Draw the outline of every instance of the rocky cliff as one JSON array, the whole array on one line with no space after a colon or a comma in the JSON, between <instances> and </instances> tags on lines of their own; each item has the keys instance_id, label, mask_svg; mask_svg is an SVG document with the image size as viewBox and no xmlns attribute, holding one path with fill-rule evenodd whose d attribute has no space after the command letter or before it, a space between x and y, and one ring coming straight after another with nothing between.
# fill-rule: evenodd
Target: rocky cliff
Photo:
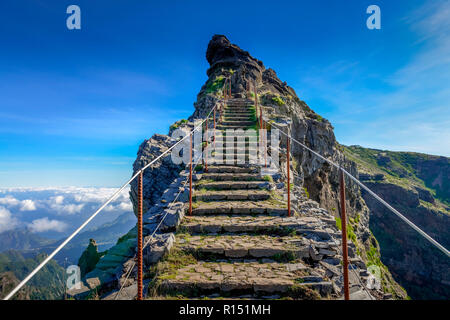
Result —
<instances>
[{"instance_id":1,"label":"rocky cliff","mask_svg":"<svg viewBox=\"0 0 450 320\"><path fill-rule=\"evenodd\" d=\"M359 177L364 183L445 247L450 247L450 211L449 207L450 199L449 189L450 173L450 158L409 152L394 152L382 150L369 149L357 146L345 147L345 153L358 164ZM450 263L448 258L442 253L431 245L394 215L378 204L370 195L363 193L363 197L371 211L370 227L380 244L382 254L381 259L387 265L397 281L403 285L413 299L450 299Z\"/></svg>"}]
</instances>

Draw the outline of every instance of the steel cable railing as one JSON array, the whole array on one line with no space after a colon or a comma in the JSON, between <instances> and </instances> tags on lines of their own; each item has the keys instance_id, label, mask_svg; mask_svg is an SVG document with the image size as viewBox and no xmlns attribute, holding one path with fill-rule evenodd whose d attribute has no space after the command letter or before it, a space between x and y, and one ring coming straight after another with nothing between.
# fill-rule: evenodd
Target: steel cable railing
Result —
<instances>
[{"instance_id":1,"label":"steel cable railing","mask_svg":"<svg viewBox=\"0 0 450 320\"><path fill-rule=\"evenodd\" d=\"M177 142L149 163L139 170L125 183L96 211L86 220L65 240L45 259L29 274L2 300L8 300L16 294L29 280L51 260L61 249L65 246L87 225L110 203L133 181L143 172L154 163L159 160L166 155L173 149L187 138L202 126L205 121L210 117L211 113L215 110L221 101L217 102L205 118L184 137Z\"/></svg>"},{"instance_id":2,"label":"steel cable railing","mask_svg":"<svg viewBox=\"0 0 450 320\"><path fill-rule=\"evenodd\" d=\"M356 277L361 286L366 292L371 300L373 300L373 297L368 290L368 289L363 283L361 280L360 276L357 274L354 268L350 268L350 269ZM332 241L335 245L339 246L339 244L335 238L329 233L326 227L324 222L320 219L319 220L319 224L328 235ZM293 171L292 170L292 175L295 177L299 178L300 176ZM278 146L278 150L280 150L280 146ZM289 202L290 202L289 198L288 201ZM289 208L288 211L290 211ZM288 180L289 182L289 177Z\"/></svg>"},{"instance_id":3,"label":"steel cable railing","mask_svg":"<svg viewBox=\"0 0 450 320\"><path fill-rule=\"evenodd\" d=\"M144 244L143 249L145 249L150 243L154 238L154 236L169 212L168 210L161 219L155 229L150 236L150 237ZM135 260L126 273L126 277L121 286L120 289L115 296L114 300L117 300L127 281L133 269L136 265L136 264ZM185 192L185 187L189 180L189 177L187 177L184 183L182 188L179 191L174 199L166 208L170 209L179 197L182 192ZM196 163L193 165L196 166L199 164L202 159L201 156ZM136 258L136 254L135 253L134 259ZM192 163L190 162L187 164L189 165Z\"/></svg>"},{"instance_id":4,"label":"steel cable railing","mask_svg":"<svg viewBox=\"0 0 450 320\"><path fill-rule=\"evenodd\" d=\"M434 246L444 253L448 257L450 257L450 252L443 246L426 233L403 215L399 211L394 208L361 182L347 171L339 165L321 155L297 140L283 131L279 130L281 133L291 140L320 158L339 170L342 170L343 173L365 190L386 207L400 218L416 231L427 240ZM281 128L274 123L270 123L265 119L262 120L267 123L280 129Z\"/></svg>"}]
</instances>

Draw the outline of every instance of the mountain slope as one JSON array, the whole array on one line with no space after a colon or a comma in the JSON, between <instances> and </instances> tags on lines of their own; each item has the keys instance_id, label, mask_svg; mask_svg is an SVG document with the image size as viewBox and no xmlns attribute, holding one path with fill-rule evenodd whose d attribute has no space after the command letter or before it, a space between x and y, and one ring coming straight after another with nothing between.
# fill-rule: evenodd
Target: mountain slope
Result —
<instances>
[{"instance_id":1,"label":"mountain slope","mask_svg":"<svg viewBox=\"0 0 450 320\"><path fill-rule=\"evenodd\" d=\"M359 146L344 147L345 155L357 163L360 179L370 188L445 247L450 248L450 197L449 193L450 169L450 158L409 152L396 152L364 148ZM450 264L448 258L442 253L431 245L392 213L380 205L368 193L362 192L363 197L371 212L370 227L380 244L382 261L387 265L397 281L405 287L412 298L417 299L450 299Z\"/></svg>"},{"instance_id":2,"label":"mountain slope","mask_svg":"<svg viewBox=\"0 0 450 320\"><path fill-rule=\"evenodd\" d=\"M64 292L64 269L58 265L57 261L50 260L30 281L25 287L25 289L21 290L15 299L30 299L47 300L62 299ZM0 292L2 294L1 298L9 292L19 281L23 279L41 262L45 259L46 254L39 254L32 258L26 258L18 251L11 250L0 254L0 277L2 285Z\"/></svg>"}]
</instances>

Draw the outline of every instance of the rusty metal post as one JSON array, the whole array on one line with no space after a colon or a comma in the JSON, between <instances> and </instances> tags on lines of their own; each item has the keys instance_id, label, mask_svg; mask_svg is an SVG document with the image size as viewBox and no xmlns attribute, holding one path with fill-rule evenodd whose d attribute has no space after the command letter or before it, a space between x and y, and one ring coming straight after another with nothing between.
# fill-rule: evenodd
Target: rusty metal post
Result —
<instances>
[{"instance_id":1,"label":"rusty metal post","mask_svg":"<svg viewBox=\"0 0 450 320\"><path fill-rule=\"evenodd\" d=\"M138 237L137 254L138 262L137 260L138 271L137 296L137 300L143 300L143 238L143 180L143 171L141 171L139 176L138 187Z\"/></svg>"},{"instance_id":2,"label":"rusty metal post","mask_svg":"<svg viewBox=\"0 0 450 320\"><path fill-rule=\"evenodd\" d=\"M264 120L263 127L264 132L263 136L264 142L263 140L264 146L264 148L265 166L267 169L267 134L266 127L266 123Z\"/></svg>"},{"instance_id":3,"label":"rusty metal post","mask_svg":"<svg viewBox=\"0 0 450 320\"><path fill-rule=\"evenodd\" d=\"M205 155L205 172L208 172L207 160L208 156L208 150L207 152L209 140L208 131L208 117L206 120L206 126L205 130L206 138Z\"/></svg>"},{"instance_id":4,"label":"rusty metal post","mask_svg":"<svg viewBox=\"0 0 450 320\"><path fill-rule=\"evenodd\" d=\"M216 138L215 140L216 134L216 110L214 107L213 116L214 125L213 138L214 140L213 141L214 145L213 146L215 151L215 142Z\"/></svg>"},{"instance_id":5,"label":"rusty metal post","mask_svg":"<svg viewBox=\"0 0 450 320\"><path fill-rule=\"evenodd\" d=\"M346 209L345 198L346 198L345 193L345 184L344 177L342 169L339 169L340 191L341 216L342 243L343 266L344 286L344 292L345 300L350 300L349 293L349 288L348 267L348 259L347 236L347 232L346 227L347 229Z\"/></svg>"},{"instance_id":6,"label":"rusty metal post","mask_svg":"<svg viewBox=\"0 0 450 320\"><path fill-rule=\"evenodd\" d=\"M288 136L287 141L287 182L287 203L288 209L287 209L289 218L291 216L290 203L290 141Z\"/></svg>"},{"instance_id":7,"label":"rusty metal post","mask_svg":"<svg viewBox=\"0 0 450 320\"><path fill-rule=\"evenodd\" d=\"M189 215L192 216L192 131L190 134L190 167L189 184Z\"/></svg>"}]
</instances>

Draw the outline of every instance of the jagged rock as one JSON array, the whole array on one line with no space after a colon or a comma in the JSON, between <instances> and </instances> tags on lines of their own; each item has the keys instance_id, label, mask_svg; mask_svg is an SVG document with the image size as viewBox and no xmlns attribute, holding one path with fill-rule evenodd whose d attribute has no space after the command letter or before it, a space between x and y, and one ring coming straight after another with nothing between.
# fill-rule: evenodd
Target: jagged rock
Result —
<instances>
[{"instance_id":1,"label":"jagged rock","mask_svg":"<svg viewBox=\"0 0 450 320\"><path fill-rule=\"evenodd\" d=\"M97 246L97 245L94 239L90 239L89 245L87 247L80 257L78 261L78 265L80 268L81 276L83 277L88 273L93 270L98 262L102 256L102 254L98 253Z\"/></svg>"},{"instance_id":2,"label":"jagged rock","mask_svg":"<svg viewBox=\"0 0 450 320\"><path fill-rule=\"evenodd\" d=\"M171 248L174 242L174 233L168 233L164 234L157 234L152 237L148 237L144 238L144 243L150 243L144 248L143 253L145 265L149 266L155 263L161 259Z\"/></svg>"}]
</instances>

